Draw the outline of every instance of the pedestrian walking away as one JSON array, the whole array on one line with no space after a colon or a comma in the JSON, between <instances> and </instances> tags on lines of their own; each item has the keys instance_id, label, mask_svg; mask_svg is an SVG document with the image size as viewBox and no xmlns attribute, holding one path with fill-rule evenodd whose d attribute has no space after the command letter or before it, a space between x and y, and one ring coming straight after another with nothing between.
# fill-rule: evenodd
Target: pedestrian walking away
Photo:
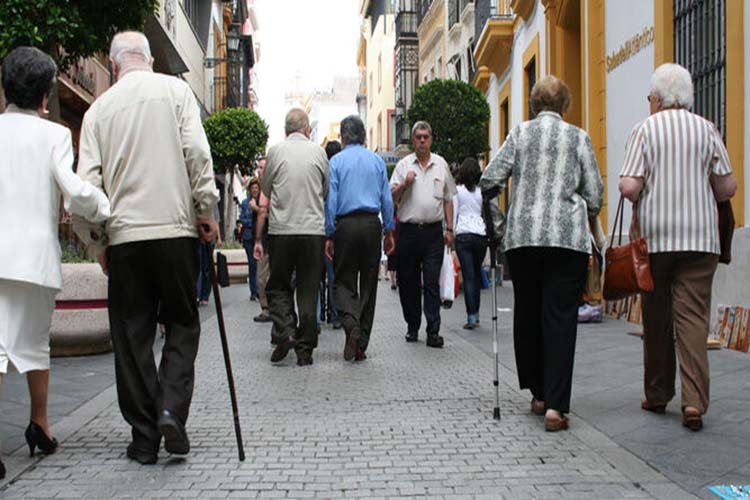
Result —
<instances>
[{"instance_id":1,"label":"pedestrian walking away","mask_svg":"<svg viewBox=\"0 0 750 500\"><path fill-rule=\"evenodd\" d=\"M11 364L18 373L26 375L31 404L30 419L25 432L25 439L32 457L37 448L45 454L54 453L59 445L50 432L47 409L50 368L50 342L49 333L56 296L62 286L61 253L58 237L59 202L62 194L65 209L94 223L104 222L110 215L110 202L101 190L77 177L73 170L74 158L72 137L68 129L46 119L48 99L55 85L55 78L58 69L52 58L34 47L18 47L8 53L3 60L2 84L8 109L0 116L0 209L4 219L0 227L0 312L0 385ZM5 467L0 459L0 480L5 476Z\"/></svg>"},{"instance_id":2,"label":"pedestrian walking away","mask_svg":"<svg viewBox=\"0 0 750 500\"><path fill-rule=\"evenodd\" d=\"M397 247L397 257L399 293L403 315L407 325L406 342L416 342L421 324L422 310L422 289L424 296L424 313L426 321L427 347L443 348L444 338L439 334L441 326L439 280L445 247L453 247L453 196L457 193L454 181L446 161L440 156L431 152L432 138L432 128L426 121L417 121L412 128L411 136L415 152L402 159L396 166L390 180L393 199L399 206L399 239Z\"/></svg>"},{"instance_id":3,"label":"pedestrian walking away","mask_svg":"<svg viewBox=\"0 0 750 500\"><path fill-rule=\"evenodd\" d=\"M267 218L269 199L260 191L258 198L256 215L253 228L254 234L253 257L257 265L257 274L258 298L261 308L261 312L253 318L253 322L264 323L268 323L272 321L270 315L266 293L266 288L270 274L269 261L269 239L268 226L265 222ZM265 168L266 161L266 157L261 157L257 163L257 175L259 180L262 179L262 175ZM263 249L260 259L255 257L255 244L259 242ZM250 205L255 211L255 206L251 201Z\"/></svg>"},{"instance_id":4,"label":"pedestrian walking away","mask_svg":"<svg viewBox=\"0 0 750 500\"><path fill-rule=\"evenodd\" d=\"M717 203L729 200L736 193L737 185L721 135L713 123L689 111L693 103L693 86L691 73L677 64L663 64L653 73L648 99L651 116L634 127L626 147L625 162L620 175L619 189L626 198L633 202L640 224L631 228L631 234L638 232L647 242L654 287L652 292L642 294L645 399L640 404L644 410L662 414L675 394L676 354L680 365L682 423L695 432L703 427L702 415L708 410L710 378L706 345L709 329L712 284L720 255Z\"/></svg>"},{"instance_id":5,"label":"pedestrian walking away","mask_svg":"<svg viewBox=\"0 0 750 500\"><path fill-rule=\"evenodd\" d=\"M578 302L584 286L591 239L588 220L599 213L603 200L603 185L589 136L586 132L563 121L562 116L570 106L571 94L566 84L554 76L547 76L535 84L531 94L531 107L536 117L515 127L488 166L480 181L481 192L502 191L512 176L513 188L503 238L503 245L512 274L514 298L513 336L519 386L532 392L531 408L534 413L545 415L544 425L547 431L567 430L575 352Z\"/></svg>"},{"instance_id":6,"label":"pedestrian walking away","mask_svg":"<svg viewBox=\"0 0 750 500\"><path fill-rule=\"evenodd\" d=\"M393 251L393 204L385 164L382 158L363 147L366 137L365 126L359 117L352 115L342 121L340 127L343 150L331 159L329 192L326 202L326 256L334 261L334 302L339 314L345 333L344 359L348 361L365 359L372 329L376 303L378 276L381 252L381 238L386 254ZM381 225L379 213L383 220Z\"/></svg>"},{"instance_id":7,"label":"pedestrian walking away","mask_svg":"<svg viewBox=\"0 0 750 500\"><path fill-rule=\"evenodd\" d=\"M213 216L218 199L210 151L195 97L187 83L177 78L152 72L153 60L146 37L137 31L116 34L110 47L110 58L116 83L92 104L83 119L78 168L79 175L105 191L114 202L111 217L105 227L74 223L76 234L102 256L101 262L109 277L108 295L110 327L115 357L116 379L119 407L132 432L132 440L127 449L127 456L143 464L155 464L163 435L166 452L185 455L190 449L186 426L194 384L194 363L197 353L200 331L196 289L198 266L198 238L213 243L219 230ZM159 319L167 326L158 371L152 353L158 308Z\"/></svg>"},{"instance_id":8,"label":"pedestrian walking away","mask_svg":"<svg viewBox=\"0 0 750 500\"><path fill-rule=\"evenodd\" d=\"M487 240L484 221L482 217L482 195L477 186L481 176L481 168L475 158L466 158L459 169L456 180L457 184L457 193L454 197L454 214L455 246L461 266L461 271L463 278L463 289L467 315L467 321L463 328L471 330L479 326L480 293L482 284L481 275L481 266L487 251Z\"/></svg>"},{"instance_id":9,"label":"pedestrian walking away","mask_svg":"<svg viewBox=\"0 0 750 500\"><path fill-rule=\"evenodd\" d=\"M267 157L267 163L261 178L261 191L268 198L269 252L270 275L266 289L270 314L274 324L274 338L276 345L271 357L272 362L283 361L291 347L295 349L298 365L304 366L313 364L313 352L317 344L317 305L319 285L323 270L325 238L325 223L324 202L328 187L328 161L324 150L309 140L311 132L308 115L302 110L295 108L287 113L285 121L286 139L270 148ZM260 260L264 252L261 242L256 240L254 251L255 258ZM262 233L265 217L259 216L256 236ZM298 315L295 311L295 294L292 285L292 274L296 274L296 299Z\"/></svg>"},{"instance_id":10,"label":"pedestrian walking away","mask_svg":"<svg viewBox=\"0 0 750 500\"><path fill-rule=\"evenodd\" d=\"M335 279L335 274L333 260L327 256L325 258L325 280L327 284L326 288L327 298L326 302L327 316L328 321L334 329L340 329L342 326L333 298L333 287ZM329 141L325 148L326 154L330 163L331 158L340 152L342 149L341 143L337 141Z\"/></svg>"},{"instance_id":11,"label":"pedestrian walking away","mask_svg":"<svg viewBox=\"0 0 750 500\"><path fill-rule=\"evenodd\" d=\"M241 224L240 231L240 237L245 250L248 263L248 275L249 297L250 301L258 301L259 295L257 273L257 263L253 257L254 243L254 224L257 223L257 216L260 187L257 179L252 179L248 186L246 198L241 202L239 219Z\"/></svg>"}]
</instances>

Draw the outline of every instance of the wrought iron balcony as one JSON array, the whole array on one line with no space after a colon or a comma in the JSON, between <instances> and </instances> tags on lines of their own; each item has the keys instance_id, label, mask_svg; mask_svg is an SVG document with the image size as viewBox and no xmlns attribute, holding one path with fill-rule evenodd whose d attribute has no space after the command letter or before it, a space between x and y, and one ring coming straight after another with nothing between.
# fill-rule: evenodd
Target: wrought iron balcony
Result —
<instances>
[{"instance_id":1,"label":"wrought iron balcony","mask_svg":"<svg viewBox=\"0 0 750 500\"><path fill-rule=\"evenodd\" d=\"M474 40L479 40L486 24L488 20L495 19L513 19L514 15L510 0L475 0L475 33Z\"/></svg>"},{"instance_id":2,"label":"wrought iron balcony","mask_svg":"<svg viewBox=\"0 0 750 500\"><path fill-rule=\"evenodd\" d=\"M395 20L396 28L396 38L417 38L417 28L418 24L417 19L417 13L413 11L400 11L397 15Z\"/></svg>"}]
</instances>

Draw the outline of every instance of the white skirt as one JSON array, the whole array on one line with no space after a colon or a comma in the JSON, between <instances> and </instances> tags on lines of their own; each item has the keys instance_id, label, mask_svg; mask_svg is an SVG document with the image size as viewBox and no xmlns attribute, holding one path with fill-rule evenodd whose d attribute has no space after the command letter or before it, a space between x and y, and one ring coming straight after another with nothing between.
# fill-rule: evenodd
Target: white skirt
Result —
<instances>
[{"instance_id":1,"label":"white skirt","mask_svg":"<svg viewBox=\"0 0 750 500\"><path fill-rule=\"evenodd\" d=\"M8 364L12 364L20 374L32 370L48 370L50 366L49 332L55 300L58 290L25 282L0 279L0 373L7 373Z\"/></svg>"}]
</instances>

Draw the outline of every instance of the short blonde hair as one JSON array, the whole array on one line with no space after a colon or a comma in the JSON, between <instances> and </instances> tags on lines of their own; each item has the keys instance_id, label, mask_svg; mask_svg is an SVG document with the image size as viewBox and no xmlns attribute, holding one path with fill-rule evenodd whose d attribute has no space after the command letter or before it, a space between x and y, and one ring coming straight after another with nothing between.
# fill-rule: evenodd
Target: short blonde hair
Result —
<instances>
[{"instance_id":1,"label":"short blonde hair","mask_svg":"<svg viewBox=\"0 0 750 500\"><path fill-rule=\"evenodd\" d=\"M552 111L562 115L569 110L572 100L572 96L569 88L562 80L552 75L550 75L536 82L532 90L530 98L531 108L534 114L537 114L544 111Z\"/></svg>"}]
</instances>

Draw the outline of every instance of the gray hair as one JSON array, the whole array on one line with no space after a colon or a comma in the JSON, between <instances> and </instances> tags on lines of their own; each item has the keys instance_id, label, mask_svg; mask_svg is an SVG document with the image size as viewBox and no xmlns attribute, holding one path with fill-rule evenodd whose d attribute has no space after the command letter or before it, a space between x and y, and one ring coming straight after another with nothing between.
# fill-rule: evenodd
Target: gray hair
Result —
<instances>
[{"instance_id":1,"label":"gray hair","mask_svg":"<svg viewBox=\"0 0 750 500\"><path fill-rule=\"evenodd\" d=\"M120 65L130 62L142 62L149 63L152 58L149 42L143 33L136 31L124 31L116 34L111 43L109 56L116 64Z\"/></svg>"},{"instance_id":2,"label":"gray hair","mask_svg":"<svg viewBox=\"0 0 750 500\"><path fill-rule=\"evenodd\" d=\"M303 132L309 125L309 118L306 112L299 108L292 108L287 114L285 120L285 130L286 136L296 132Z\"/></svg>"},{"instance_id":3,"label":"gray hair","mask_svg":"<svg viewBox=\"0 0 750 500\"><path fill-rule=\"evenodd\" d=\"M692 108L694 96L693 84L690 72L682 66L674 63L666 63L658 67L654 72L651 78L651 95L662 100L662 108L670 108L677 107L687 109Z\"/></svg>"},{"instance_id":4,"label":"gray hair","mask_svg":"<svg viewBox=\"0 0 750 500\"><path fill-rule=\"evenodd\" d=\"M362 145L365 143L366 135L365 127L361 118L356 115L350 115L342 120L340 127L340 133L342 141L346 144L357 144Z\"/></svg>"},{"instance_id":5,"label":"gray hair","mask_svg":"<svg viewBox=\"0 0 750 500\"><path fill-rule=\"evenodd\" d=\"M411 136L413 139L415 135L417 130L427 130L429 133L431 137L432 135L432 129L429 123L421 120L416 122L413 126L411 130Z\"/></svg>"}]
</instances>

